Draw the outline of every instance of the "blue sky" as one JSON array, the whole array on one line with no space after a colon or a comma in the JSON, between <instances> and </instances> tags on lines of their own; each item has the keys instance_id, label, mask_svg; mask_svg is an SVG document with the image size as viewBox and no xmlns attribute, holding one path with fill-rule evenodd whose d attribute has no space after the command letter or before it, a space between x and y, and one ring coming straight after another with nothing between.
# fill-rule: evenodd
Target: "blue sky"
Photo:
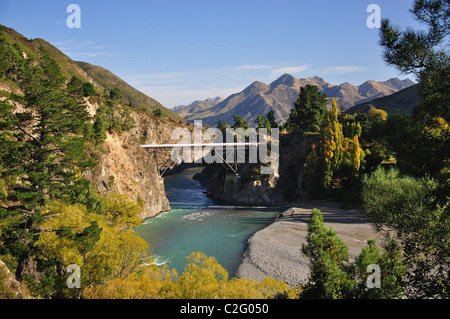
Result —
<instances>
[{"instance_id":1,"label":"blue sky","mask_svg":"<svg viewBox=\"0 0 450 319\"><path fill-rule=\"evenodd\" d=\"M371 13L365 12L369 4L377 4L381 10L381 16L390 18L393 23L401 26L420 27L409 10L412 6L413 0L258 0L199 0L129 1L79 0L32 1L28 0L0 0L0 24L13 28L28 38L43 38L57 47L74 60L84 61L107 68L133 86L157 100L167 107L190 103L194 100L218 96L226 97L243 89L255 80L270 83L286 72L298 78L318 76L333 84L349 82L357 86L367 80L383 81L393 77L413 79L411 75L400 74L393 68L386 65L382 58L378 30L368 28L366 21ZM68 28L66 22L70 14L65 10L70 3L78 4L81 9L81 28Z\"/></svg>"}]
</instances>

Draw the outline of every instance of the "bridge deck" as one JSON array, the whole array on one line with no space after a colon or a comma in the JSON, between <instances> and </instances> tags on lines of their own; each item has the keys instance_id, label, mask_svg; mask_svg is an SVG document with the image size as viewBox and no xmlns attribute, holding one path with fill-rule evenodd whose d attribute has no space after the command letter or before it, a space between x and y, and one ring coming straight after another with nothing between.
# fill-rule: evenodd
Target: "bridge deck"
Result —
<instances>
[{"instance_id":1,"label":"bridge deck","mask_svg":"<svg viewBox=\"0 0 450 319\"><path fill-rule=\"evenodd\" d=\"M261 144L259 143L246 143L242 142L244 143L205 143L177 144L167 144L145 145L141 145L141 147L151 149L164 149L173 148L177 149L179 148L183 148L216 147L240 147L257 146Z\"/></svg>"}]
</instances>

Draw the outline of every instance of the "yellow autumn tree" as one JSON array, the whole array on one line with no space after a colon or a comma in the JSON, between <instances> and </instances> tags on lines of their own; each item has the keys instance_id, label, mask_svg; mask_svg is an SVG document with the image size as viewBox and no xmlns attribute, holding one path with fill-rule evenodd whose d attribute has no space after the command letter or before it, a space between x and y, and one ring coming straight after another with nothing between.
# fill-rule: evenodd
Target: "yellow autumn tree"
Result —
<instances>
[{"instance_id":1,"label":"yellow autumn tree","mask_svg":"<svg viewBox=\"0 0 450 319\"><path fill-rule=\"evenodd\" d=\"M326 125L322 133L321 152L323 165L322 170L322 184L325 189L329 189L334 172L337 171L342 161L343 151L343 141L342 124L339 123L337 105L333 97L332 102L332 108L329 112Z\"/></svg>"},{"instance_id":2,"label":"yellow autumn tree","mask_svg":"<svg viewBox=\"0 0 450 319\"><path fill-rule=\"evenodd\" d=\"M353 171L354 177L358 177L359 175L360 168L361 162L361 149L359 143L358 135L355 135L353 139L352 152L351 150L353 166Z\"/></svg>"},{"instance_id":3,"label":"yellow autumn tree","mask_svg":"<svg viewBox=\"0 0 450 319\"><path fill-rule=\"evenodd\" d=\"M368 116L371 121L386 121L388 117L388 113L381 109L373 108L368 112Z\"/></svg>"},{"instance_id":4,"label":"yellow autumn tree","mask_svg":"<svg viewBox=\"0 0 450 319\"><path fill-rule=\"evenodd\" d=\"M94 285L102 285L116 278L123 278L136 271L145 261L150 259L148 242L135 234L131 228L126 228L135 225L134 220L138 211L125 197L115 197L113 203L107 201L107 213L103 215L88 212L86 207L82 205L67 205L56 202L49 204L46 208L44 214L45 221L41 227L41 234L35 245L42 252L42 258L50 263L54 262L58 280L55 285L53 295L59 297L83 297L84 288ZM75 264L81 268L82 289L68 289L66 281L69 274L65 271L70 264ZM109 214L112 210L115 214Z\"/></svg>"},{"instance_id":5,"label":"yellow autumn tree","mask_svg":"<svg viewBox=\"0 0 450 319\"><path fill-rule=\"evenodd\" d=\"M214 257L208 257L204 254L200 252L195 252L186 258L187 264L183 273L178 282L179 292L179 297L185 299L217 299L222 285L224 285L228 280L228 272L220 265L219 265Z\"/></svg>"},{"instance_id":6,"label":"yellow autumn tree","mask_svg":"<svg viewBox=\"0 0 450 319\"><path fill-rule=\"evenodd\" d=\"M141 267L138 271L133 272L122 278L116 278L105 284L88 287L85 291L83 298L114 299L122 299L127 298L144 299L148 298L155 299L179 298L188 299L259 299L279 297L290 298L297 298L300 289L292 289L285 283L268 277L260 282L243 278L234 278L228 281L228 273L217 261L214 257L209 257L200 252L195 252L186 258L187 264L182 275L178 276L176 270L169 270L166 266L160 267L153 264Z\"/></svg>"},{"instance_id":7,"label":"yellow autumn tree","mask_svg":"<svg viewBox=\"0 0 450 319\"><path fill-rule=\"evenodd\" d=\"M175 269L169 270L166 266L160 267L153 265L142 266L138 271L133 272L122 278L115 278L107 283L102 285L91 286L86 288L83 297L87 299L170 299L178 297L175 281L178 276Z\"/></svg>"}]
</instances>

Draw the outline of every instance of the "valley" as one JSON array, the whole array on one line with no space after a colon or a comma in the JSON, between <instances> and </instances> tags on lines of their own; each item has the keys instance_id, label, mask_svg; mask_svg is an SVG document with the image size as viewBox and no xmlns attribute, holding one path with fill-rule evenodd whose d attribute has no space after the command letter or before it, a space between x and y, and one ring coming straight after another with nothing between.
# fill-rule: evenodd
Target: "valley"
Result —
<instances>
[{"instance_id":1,"label":"valley","mask_svg":"<svg viewBox=\"0 0 450 319\"><path fill-rule=\"evenodd\" d=\"M450 192L450 64L447 44L450 6L439 0L414 1L411 12L426 29L396 27L386 18L377 26L355 18L358 7L336 7L333 14L344 8L350 13L338 23L326 25L319 17L336 18L323 11L302 18L288 19L291 10L267 3L251 9L246 2L231 11L224 5L147 3L100 6L96 3L77 5L77 28L53 15L39 29L34 19L4 19L15 27L0 25L0 299L206 299L272 299L276 305L279 299L449 299ZM112 25L97 13L106 6L112 16L120 10L119 23ZM290 2L299 15L316 4ZM10 2L5 10L30 10ZM26 37L16 30L35 36L38 31L47 39ZM166 102L186 103L169 109ZM388 64L395 72L382 69Z\"/></svg>"}]
</instances>

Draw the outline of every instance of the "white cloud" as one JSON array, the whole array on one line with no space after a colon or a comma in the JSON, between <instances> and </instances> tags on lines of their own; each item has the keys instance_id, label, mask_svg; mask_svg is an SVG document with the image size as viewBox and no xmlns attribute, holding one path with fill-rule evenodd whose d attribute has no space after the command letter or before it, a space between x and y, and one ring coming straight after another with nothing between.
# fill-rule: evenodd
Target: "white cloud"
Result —
<instances>
[{"instance_id":1,"label":"white cloud","mask_svg":"<svg viewBox=\"0 0 450 319\"><path fill-rule=\"evenodd\" d=\"M275 75L281 75L286 73L291 74L302 72L310 68L310 66L308 65L304 65L300 66L293 66L283 67L275 69L272 70L272 74Z\"/></svg>"},{"instance_id":2,"label":"white cloud","mask_svg":"<svg viewBox=\"0 0 450 319\"><path fill-rule=\"evenodd\" d=\"M97 44L93 40L80 41L73 39L69 39L62 41L56 41L50 42L57 48L70 57L78 59L83 58L99 57L104 56L118 56L110 50L114 47Z\"/></svg>"},{"instance_id":3,"label":"white cloud","mask_svg":"<svg viewBox=\"0 0 450 319\"><path fill-rule=\"evenodd\" d=\"M237 66L238 69L245 70L262 70L269 69L273 67L272 65L250 65L246 64L248 65L241 65Z\"/></svg>"},{"instance_id":4,"label":"white cloud","mask_svg":"<svg viewBox=\"0 0 450 319\"><path fill-rule=\"evenodd\" d=\"M237 88L229 87L225 88L205 87L193 88L175 85L173 86L146 86L136 87L137 89L158 101L165 107L171 108L175 106L189 104L196 100L202 100L215 97L220 96L225 98L232 94L239 92L244 88L241 87Z\"/></svg>"},{"instance_id":5,"label":"white cloud","mask_svg":"<svg viewBox=\"0 0 450 319\"><path fill-rule=\"evenodd\" d=\"M320 73L325 74L340 74L349 73L362 72L367 70L367 68L366 67L358 66L333 66L327 68Z\"/></svg>"}]
</instances>

